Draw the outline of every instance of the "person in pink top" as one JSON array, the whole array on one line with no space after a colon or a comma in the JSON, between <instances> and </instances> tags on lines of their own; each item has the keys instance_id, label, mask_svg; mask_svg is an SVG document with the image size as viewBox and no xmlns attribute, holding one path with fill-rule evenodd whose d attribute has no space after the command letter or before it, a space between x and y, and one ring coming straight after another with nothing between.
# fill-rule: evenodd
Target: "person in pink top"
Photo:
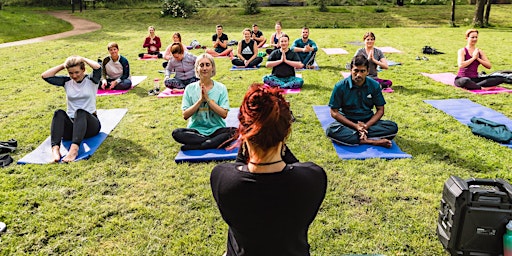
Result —
<instances>
[{"instance_id":1,"label":"person in pink top","mask_svg":"<svg viewBox=\"0 0 512 256\"><path fill-rule=\"evenodd\" d=\"M469 90L475 90L480 89L483 87L492 87L504 83L508 83L512 82L511 80L505 76L497 75L486 75L480 76L478 73L478 66L481 65L487 69L491 69L491 63L484 52L476 46L479 34L478 30L474 29L468 29L465 34L467 42L467 46L458 50L458 64L459 70L454 82L455 85Z\"/></svg>"}]
</instances>

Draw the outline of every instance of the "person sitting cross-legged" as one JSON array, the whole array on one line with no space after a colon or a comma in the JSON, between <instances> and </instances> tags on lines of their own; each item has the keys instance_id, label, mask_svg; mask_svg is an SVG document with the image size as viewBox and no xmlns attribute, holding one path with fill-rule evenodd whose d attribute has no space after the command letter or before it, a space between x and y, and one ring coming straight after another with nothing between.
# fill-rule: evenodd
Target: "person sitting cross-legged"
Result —
<instances>
[{"instance_id":1,"label":"person sitting cross-legged","mask_svg":"<svg viewBox=\"0 0 512 256\"><path fill-rule=\"evenodd\" d=\"M368 75L369 63L368 59L362 55L356 55L351 62L351 75L340 81L334 86L329 103L330 112L335 121L330 124L326 130L326 135L337 143L347 145L368 144L390 148L392 144L391 140L395 137L398 131L398 127L395 122L381 119L384 114L384 105L386 104L380 86L378 82L367 76ZM373 113L373 107L377 109Z\"/></svg>"},{"instance_id":2,"label":"person sitting cross-legged","mask_svg":"<svg viewBox=\"0 0 512 256\"><path fill-rule=\"evenodd\" d=\"M309 28L305 27L302 30L302 37L295 40L292 45L290 49L298 54L302 63L304 64L304 67L309 69L312 68L315 61L316 51L317 53L318 48L315 42L309 38Z\"/></svg>"},{"instance_id":3,"label":"person sitting cross-legged","mask_svg":"<svg viewBox=\"0 0 512 256\"><path fill-rule=\"evenodd\" d=\"M174 43L171 47L171 56L166 66L165 73L165 78L164 82L166 87L171 89L175 92L179 91L183 91L187 85L199 80L196 76L195 70L194 68L196 60L196 56L193 55L189 52L184 50L183 44L179 43ZM175 72L174 78L170 78L171 72Z\"/></svg>"},{"instance_id":4,"label":"person sitting cross-legged","mask_svg":"<svg viewBox=\"0 0 512 256\"><path fill-rule=\"evenodd\" d=\"M300 61L299 56L288 48L289 44L289 36L285 34L279 38L280 48L275 50L270 54L266 63L266 67L272 67L272 74L264 76L263 81L266 84L273 87L279 87L288 89L295 88L301 88L304 82L303 79L295 76L295 69L299 69L303 67L303 65Z\"/></svg>"},{"instance_id":5,"label":"person sitting cross-legged","mask_svg":"<svg viewBox=\"0 0 512 256\"><path fill-rule=\"evenodd\" d=\"M128 60L123 56L119 54L119 48L118 43L112 42L106 45L110 55L105 58L101 61L102 69L102 80L99 84L99 88L105 90L129 90L132 86L132 82L130 76L130 66Z\"/></svg>"},{"instance_id":6,"label":"person sitting cross-legged","mask_svg":"<svg viewBox=\"0 0 512 256\"><path fill-rule=\"evenodd\" d=\"M219 24L219 25L216 26L216 32L213 36L212 34L212 39L213 49L208 48L207 50L206 48L206 53L207 53L214 57L225 56L231 56L232 54L232 48L228 47L228 36L224 33L223 32L223 26Z\"/></svg>"},{"instance_id":7,"label":"person sitting cross-legged","mask_svg":"<svg viewBox=\"0 0 512 256\"><path fill-rule=\"evenodd\" d=\"M223 147L228 146L228 144L233 138L236 128L232 127L226 127L225 120L228 114L229 109L229 102L227 89L223 84L211 79L216 73L215 63L213 57L206 53L197 57L195 64L195 72L199 80L186 86L182 100L182 115L185 120L189 120L187 128L177 128L172 133L172 137L178 142L182 144L181 150L208 149Z\"/></svg>"},{"instance_id":8,"label":"person sitting cross-legged","mask_svg":"<svg viewBox=\"0 0 512 256\"><path fill-rule=\"evenodd\" d=\"M257 42L258 48L259 48L263 47L267 40L263 35L263 32L259 30L259 28L257 24L253 24L252 26L253 30L251 32L251 38L255 41Z\"/></svg>"},{"instance_id":9,"label":"person sitting cross-legged","mask_svg":"<svg viewBox=\"0 0 512 256\"><path fill-rule=\"evenodd\" d=\"M232 64L236 66L247 67L256 67L262 62L263 58L258 56L258 50L257 43L251 37L251 30L247 27L243 32L244 39L238 42L237 57L232 60Z\"/></svg>"}]
</instances>

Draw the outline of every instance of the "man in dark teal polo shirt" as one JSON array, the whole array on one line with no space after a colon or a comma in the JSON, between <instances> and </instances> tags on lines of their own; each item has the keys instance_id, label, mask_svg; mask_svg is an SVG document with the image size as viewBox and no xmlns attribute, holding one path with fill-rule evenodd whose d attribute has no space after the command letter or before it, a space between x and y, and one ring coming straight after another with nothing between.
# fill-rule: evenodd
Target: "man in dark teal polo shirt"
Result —
<instances>
[{"instance_id":1,"label":"man in dark teal polo shirt","mask_svg":"<svg viewBox=\"0 0 512 256\"><path fill-rule=\"evenodd\" d=\"M358 55L353 58L351 62L351 76L338 82L335 86L332 93L329 104L331 116L336 120L327 127L326 135L337 143L347 145L368 144L386 147L388 148L392 145L391 141L396 135L398 131L398 127L396 123L388 120L380 120L384 114L384 106L386 103L382 94L379 83L368 77L369 62L364 56ZM375 106L376 112L372 112Z\"/></svg>"}]
</instances>

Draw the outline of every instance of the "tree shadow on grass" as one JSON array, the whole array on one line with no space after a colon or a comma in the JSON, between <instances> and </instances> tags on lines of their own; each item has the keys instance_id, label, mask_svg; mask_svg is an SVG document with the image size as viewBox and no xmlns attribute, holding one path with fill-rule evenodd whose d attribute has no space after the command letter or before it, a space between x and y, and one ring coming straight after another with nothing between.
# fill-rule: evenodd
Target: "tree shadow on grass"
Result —
<instances>
[{"instance_id":1,"label":"tree shadow on grass","mask_svg":"<svg viewBox=\"0 0 512 256\"><path fill-rule=\"evenodd\" d=\"M449 163L449 164L458 166L461 168L470 170L478 172L485 171L490 169L489 163L485 161L484 157L475 157L469 158L461 156L457 151L450 149L445 148L438 143L434 142L411 140L401 137L396 139L401 148L406 152L413 156L426 155L430 156L431 160Z\"/></svg>"},{"instance_id":2,"label":"tree shadow on grass","mask_svg":"<svg viewBox=\"0 0 512 256\"><path fill-rule=\"evenodd\" d=\"M130 162L135 163L142 159L152 159L155 157L153 153L145 149L139 144L127 139L113 137L109 136L103 144L98 150L94 156L99 162L103 161L107 159L114 159L122 163L128 163Z\"/></svg>"}]
</instances>

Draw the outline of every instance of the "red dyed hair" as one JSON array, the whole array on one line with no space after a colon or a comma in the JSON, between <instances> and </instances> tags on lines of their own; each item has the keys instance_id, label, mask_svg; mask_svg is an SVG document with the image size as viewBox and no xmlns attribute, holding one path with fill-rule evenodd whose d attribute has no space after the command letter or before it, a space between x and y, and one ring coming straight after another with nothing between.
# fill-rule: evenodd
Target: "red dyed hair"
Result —
<instances>
[{"instance_id":1,"label":"red dyed hair","mask_svg":"<svg viewBox=\"0 0 512 256\"><path fill-rule=\"evenodd\" d=\"M291 114L289 104L284 98L282 94L282 89L278 88L274 88L260 83L254 83L249 88L244 97L238 116L240 123L237 134L241 141L249 141L252 145L256 146L258 151L267 152L267 150L276 146L286 139L291 130Z\"/></svg>"}]
</instances>

